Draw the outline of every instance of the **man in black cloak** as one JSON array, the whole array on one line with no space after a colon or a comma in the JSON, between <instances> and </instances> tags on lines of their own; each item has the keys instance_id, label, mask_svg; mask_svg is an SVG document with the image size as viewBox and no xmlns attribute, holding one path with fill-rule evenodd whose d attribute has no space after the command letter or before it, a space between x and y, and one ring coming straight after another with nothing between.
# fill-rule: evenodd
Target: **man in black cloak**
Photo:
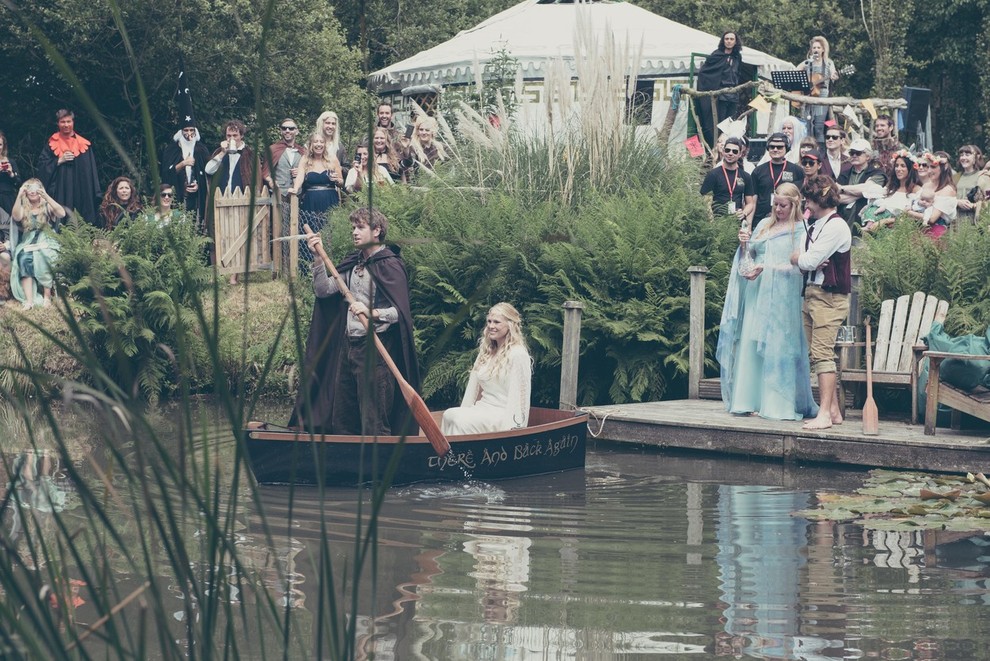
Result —
<instances>
[{"instance_id":1,"label":"man in black cloak","mask_svg":"<svg viewBox=\"0 0 990 661\"><path fill-rule=\"evenodd\" d=\"M314 286L317 296L307 343L300 389L289 425L315 433L375 436L411 434L416 431L416 425L396 381L373 347L369 348L366 328L357 316L362 314L371 319L376 333L408 383L418 391L420 386L406 271L402 258L383 243L387 232L387 220L380 211L361 208L351 214L352 238L358 249L345 257L336 268L357 302L349 305L334 280L327 275L322 257L325 253L320 236L315 234L307 240L311 251L321 258L314 261ZM374 360L373 368L369 368L368 360Z\"/></svg>"},{"instance_id":2,"label":"man in black cloak","mask_svg":"<svg viewBox=\"0 0 990 661\"><path fill-rule=\"evenodd\" d=\"M176 192L178 201L185 205L186 209L195 214L200 223L205 216L208 193L208 183L205 171L205 166L210 157L210 152L202 143L193 111L192 102L184 70L179 72L179 84L177 98L179 118L173 140L164 150L161 163L160 176L162 183L171 184Z\"/></svg>"},{"instance_id":3,"label":"man in black cloak","mask_svg":"<svg viewBox=\"0 0 990 661\"><path fill-rule=\"evenodd\" d=\"M753 67L749 65L743 65L741 56L742 40L735 31L727 31L722 35L717 49L710 54L698 71L696 87L698 91L712 91L736 86L752 77ZM715 133L715 126L728 117L734 118L737 112L740 96L738 92L717 95L717 117L712 118L711 97L702 97L697 100L698 116L705 141L710 148L714 147Z\"/></svg>"},{"instance_id":4,"label":"man in black cloak","mask_svg":"<svg viewBox=\"0 0 990 661\"><path fill-rule=\"evenodd\" d=\"M96 161L89 141L76 133L74 129L74 114L71 110L59 109L56 114L58 129L49 139L39 158L38 165L38 177L51 197L69 212L77 214L90 223L98 224L98 205L103 193L98 180Z\"/></svg>"}]
</instances>

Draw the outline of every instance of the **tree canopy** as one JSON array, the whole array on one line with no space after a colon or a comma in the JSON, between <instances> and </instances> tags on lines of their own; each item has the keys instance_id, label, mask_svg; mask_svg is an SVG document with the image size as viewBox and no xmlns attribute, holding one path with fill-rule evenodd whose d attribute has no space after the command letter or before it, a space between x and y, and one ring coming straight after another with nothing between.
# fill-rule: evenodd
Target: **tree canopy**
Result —
<instances>
[{"instance_id":1,"label":"tree canopy","mask_svg":"<svg viewBox=\"0 0 990 661\"><path fill-rule=\"evenodd\" d=\"M273 127L285 115L298 119L303 141L317 115L327 108L339 113L344 139L354 139L366 125L372 103L363 83L367 73L430 47L514 4L517 0L437 0L410 4L399 0L368 0L332 5L322 0L130 0L124 4L116 0L0 0L0 87L7 102L1 128L7 135L11 150L29 173L46 137L54 130L54 111L61 107L76 108L79 133L92 137L105 180L122 173L141 178L152 171L142 125L140 94L134 65L126 55L129 47L145 87L155 145L161 148L175 131L175 89L181 54L184 60L201 134L210 148L221 141L220 128L226 119L242 118L260 144L276 139ZM728 29L738 31L746 44L796 63L805 57L810 37L822 33L830 40L833 59L840 65L854 64L858 73L839 82L838 93L859 96L897 94L903 85L931 88L936 146L951 149L968 142L984 147L990 104L990 0L950 0L945 3L923 3L916 0L817 0L811 3L788 0L724 0L716 13L708 0L637 0L638 5L672 19L718 35ZM71 75L56 62L60 57L95 101L95 118L68 82ZM102 118L119 138L119 152L98 134L96 118ZM47 38L54 51L39 46Z\"/></svg>"}]
</instances>

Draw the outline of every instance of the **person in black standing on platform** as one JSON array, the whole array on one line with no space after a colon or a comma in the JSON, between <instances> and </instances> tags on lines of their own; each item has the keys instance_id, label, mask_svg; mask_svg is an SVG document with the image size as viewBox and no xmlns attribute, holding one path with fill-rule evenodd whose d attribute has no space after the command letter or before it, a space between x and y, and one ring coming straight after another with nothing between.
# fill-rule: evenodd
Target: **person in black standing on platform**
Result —
<instances>
[{"instance_id":1,"label":"person in black standing on platform","mask_svg":"<svg viewBox=\"0 0 990 661\"><path fill-rule=\"evenodd\" d=\"M697 91L711 91L735 86L741 84L742 48L742 40L735 31L727 31L722 35L717 49L708 56L699 70L697 84ZM717 103L717 117L712 117L710 97L698 98L698 115L702 125L702 132L706 143L710 146L714 145L715 126L728 117L735 117L740 97L739 92L718 95Z\"/></svg>"},{"instance_id":2,"label":"person in black standing on platform","mask_svg":"<svg viewBox=\"0 0 990 661\"><path fill-rule=\"evenodd\" d=\"M734 216L739 222L746 221L747 227L751 225L756 199L755 190L751 176L738 166L745 145L740 138L730 137L725 142L723 149L723 159L721 164L709 172L701 186L701 195L712 195L712 210L714 214Z\"/></svg>"},{"instance_id":3,"label":"person in black standing on platform","mask_svg":"<svg viewBox=\"0 0 990 661\"><path fill-rule=\"evenodd\" d=\"M794 183L800 190L804 177L803 170L798 166L786 160L785 156L790 148L790 144L785 134L781 133L774 133L767 138L767 150L770 160L757 166L752 174L753 181L757 197L754 217L757 221L769 216L771 210L773 193L781 183Z\"/></svg>"}]
</instances>

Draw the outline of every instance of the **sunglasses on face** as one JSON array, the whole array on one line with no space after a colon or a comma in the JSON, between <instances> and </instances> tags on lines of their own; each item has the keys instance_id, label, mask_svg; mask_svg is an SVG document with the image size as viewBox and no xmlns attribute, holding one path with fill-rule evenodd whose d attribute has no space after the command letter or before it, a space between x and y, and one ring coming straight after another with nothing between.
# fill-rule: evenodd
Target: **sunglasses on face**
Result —
<instances>
[{"instance_id":1,"label":"sunglasses on face","mask_svg":"<svg viewBox=\"0 0 990 661\"><path fill-rule=\"evenodd\" d=\"M841 135L827 135L825 136L826 140L837 140L841 139Z\"/></svg>"},{"instance_id":2,"label":"sunglasses on face","mask_svg":"<svg viewBox=\"0 0 990 661\"><path fill-rule=\"evenodd\" d=\"M734 148L724 148L722 153L729 154L739 154L741 150Z\"/></svg>"},{"instance_id":3,"label":"sunglasses on face","mask_svg":"<svg viewBox=\"0 0 990 661\"><path fill-rule=\"evenodd\" d=\"M932 166L926 163L920 163L916 166L920 169L928 169Z\"/></svg>"},{"instance_id":4,"label":"sunglasses on face","mask_svg":"<svg viewBox=\"0 0 990 661\"><path fill-rule=\"evenodd\" d=\"M803 159L800 163L804 166L813 166L817 164L817 161L810 159Z\"/></svg>"},{"instance_id":5,"label":"sunglasses on face","mask_svg":"<svg viewBox=\"0 0 990 661\"><path fill-rule=\"evenodd\" d=\"M164 192L160 194L162 198L171 198L174 196L172 192Z\"/></svg>"},{"instance_id":6,"label":"sunglasses on face","mask_svg":"<svg viewBox=\"0 0 990 661\"><path fill-rule=\"evenodd\" d=\"M768 145L767 149L770 150L783 150L787 148L783 145L781 144L775 144L771 145Z\"/></svg>"},{"instance_id":7,"label":"sunglasses on face","mask_svg":"<svg viewBox=\"0 0 990 661\"><path fill-rule=\"evenodd\" d=\"M850 150L848 155L855 157L863 155L866 152L855 150Z\"/></svg>"},{"instance_id":8,"label":"sunglasses on face","mask_svg":"<svg viewBox=\"0 0 990 661\"><path fill-rule=\"evenodd\" d=\"M280 126L281 130L286 131L292 131L297 129L297 127L293 126Z\"/></svg>"}]
</instances>

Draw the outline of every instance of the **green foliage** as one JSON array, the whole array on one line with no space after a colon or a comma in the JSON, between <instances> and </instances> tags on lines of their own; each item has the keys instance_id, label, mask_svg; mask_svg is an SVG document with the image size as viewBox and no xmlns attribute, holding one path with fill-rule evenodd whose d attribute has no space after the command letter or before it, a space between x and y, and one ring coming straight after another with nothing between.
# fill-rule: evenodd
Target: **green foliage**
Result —
<instances>
[{"instance_id":1,"label":"green foliage","mask_svg":"<svg viewBox=\"0 0 990 661\"><path fill-rule=\"evenodd\" d=\"M410 274L417 338L426 372L424 394L437 405L457 402L464 387L486 311L495 302L506 300L520 308L534 361L534 403L555 404L558 397L563 302L573 300L583 303L579 404L591 404L654 400L683 391L686 383L688 332L688 266L706 263L724 278L735 241L736 224L711 221L698 195L695 164L665 164L659 153L628 170L629 179L649 184L639 187L616 184L617 192L582 192L579 203L514 194L510 185L481 193L450 189L439 183L421 194L399 188L382 191L376 203L390 220L388 240L400 243ZM349 249L346 208L333 216L334 247L338 256ZM721 288L709 298L709 327L719 319ZM540 149L530 149L515 155L522 162Z\"/></svg>"},{"instance_id":2,"label":"green foliage","mask_svg":"<svg viewBox=\"0 0 990 661\"><path fill-rule=\"evenodd\" d=\"M203 264L205 240L198 233L190 217L160 226L148 212L132 220L123 222L107 233L75 220L60 236L60 256L56 266L56 281L78 321L82 341L90 347L114 382L125 392L153 397L175 384L176 350L180 343L179 334L192 325L195 306L209 280L210 272ZM193 355L178 357L185 366L194 365L201 350L190 336L183 338L182 346Z\"/></svg>"},{"instance_id":3,"label":"green foliage","mask_svg":"<svg viewBox=\"0 0 990 661\"><path fill-rule=\"evenodd\" d=\"M861 302L864 312L878 318L880 303L884 300L920 291L948 300L950 305L945 327L949 335L983 334L990 323L990 231L967 224L946 234L938 241L933 241L920 233L915 222L901 221L875 238L867 237L854 254L854 263L861 274Z\"/></svg>"},{"instance_id":4,"label":"green foliage","mask_svg":"<svg viewBox=\"0 0 990 661\"><path fill-rule=\"evenodd\" d=\"M180 52L184 58L195 110L205 144L211 149L222 140L221 124L232 117L244 120L249 126L248 141L268 145L264 129L288 115L297 117L304 137L321 111L332 107L341 117L341 130L345 137L359 132L359 122L369 98L358 85L361 75L359 54L346 44L330 4L316 0L302 0L276 9L273 26L261 39L268 3L251 0L198 1L167 4L138 0L121 3L121 18L135 51L133 63L125 55L122 36L105 3L72 0L56 3L28 0L15 11L6 3L0 3L0 81L5 97L16 101L18 112L8 114L2 127L22 165L31 171L32 162L55 127L54 111L61 106L84 110L63 75L41 51L27 29L28 20L53 42L87 90L100 92L96 101L100 114L115 131L125 154L136 163L137 170L129 173L150 193L150 175L159 169L143 141L135 68L146 82L149 108L158 145L167 144L176 130L174 100ZM122 173L122 155L114 152L95 129L89 112L77 112L77 130L93 141L103 182Z\"/></svg>"}]
</instances>

